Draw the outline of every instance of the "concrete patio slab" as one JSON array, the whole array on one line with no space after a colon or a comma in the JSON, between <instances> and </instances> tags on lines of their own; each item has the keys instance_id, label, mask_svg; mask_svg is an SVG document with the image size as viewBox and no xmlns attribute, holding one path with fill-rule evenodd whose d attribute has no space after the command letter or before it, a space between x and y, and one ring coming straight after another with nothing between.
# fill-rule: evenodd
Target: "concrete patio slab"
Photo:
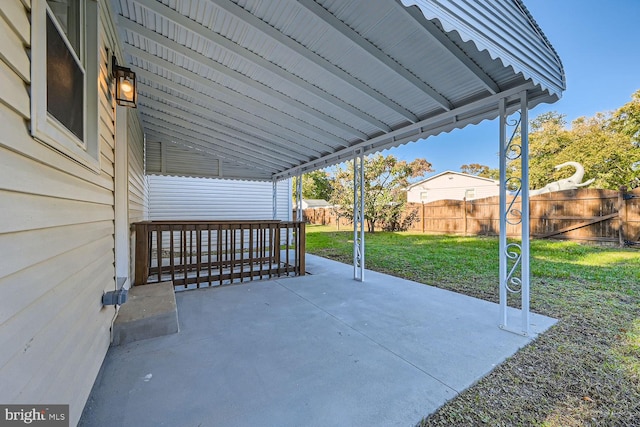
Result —
<instances>
[{"instance_id":1,"label":"concrete patio slab","mask_svg":"<svg viewBox=\"0 0 640 427\"><path fill-rule=\"evenodd\" d=\"M176 295L180 324L180 333L110 348L79 425L90 426L411 426L476 381L533 339L500 330L497 326L498 305L367 270L364 284L351 279L353 267L308 255L308 276L247 283L219 288L181 292ZM554 324L556 320L532 314L532 329L538 334Z\"/></svg>"}]
</instances>

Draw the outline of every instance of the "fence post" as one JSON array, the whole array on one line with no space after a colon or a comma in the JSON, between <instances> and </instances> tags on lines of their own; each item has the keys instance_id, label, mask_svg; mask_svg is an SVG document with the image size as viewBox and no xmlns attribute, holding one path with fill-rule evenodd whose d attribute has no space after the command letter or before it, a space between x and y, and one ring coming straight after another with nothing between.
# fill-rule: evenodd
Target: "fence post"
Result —
<instances>
[{"instance_id":1,"label":"fence post","mask_svg":"<svg viewBox=\"0 0 640 427\"><path fill-rule=\"evenodd\" d=\"M467 201L465 196L463 199L463 211L464 231L464 235L467 236L467 232L468 228L467 223Z\"/></svg>"},{"instance_id":2,"label":"fence post","mask_svg":"<svg viewBox=\"0 0 640 427\"><path fill-rule=\"evenodd\" d=\"M625 241L625 236L624 229L627 224L627 205L625 195L627 188L626 186L622 186L619 188L618 199L618 216L619 230L618 228L619 243L620 247L624 247Z\"/></svg>"},{"instance_id":3,"label":"fence post","mask_svg":"<svg viewBox=\"0 0 640 427\"><path fill-rule=\"evenodd\" d=\"M422 232L423 233L425 233L425 204L426 203L422 202L421 216Z\"/></svg>"}]
</instances>

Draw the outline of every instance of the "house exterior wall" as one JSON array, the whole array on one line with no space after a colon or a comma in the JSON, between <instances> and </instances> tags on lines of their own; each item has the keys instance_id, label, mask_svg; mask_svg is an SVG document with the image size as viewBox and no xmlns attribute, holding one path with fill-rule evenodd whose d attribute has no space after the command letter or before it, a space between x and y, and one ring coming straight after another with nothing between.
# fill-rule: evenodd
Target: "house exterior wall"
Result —
<instances>
[{"instance_id":1,"label":"house exterior wall","mask_svg":"<svg viewBox=\"0 0 640 427\"><path fill-rule=\"evenodd\" d=\"M133 142L128 144L128 162L129 166L128 181L128 225L149 219L149 200L148 181L144 169L144 137L143 130L137 115L137 110L128 109L128 115L127 119L128 127L128 133L127 137L128 141ZM129 240L130 244L129 265L129 276L132 280L135 275L135 238L135 233L129 225Z\"/></svg>"},{"instance_id":2,"label":"house exterior wall","mask_svg":"<svg viewBox=\"0 0 640 427\"><path fill-rule=\"evenodd\" d=\"M70 405L70 426L77 423L110 342L110 327L115 314L115 307L102 307L102 292L115 289L114 248L114 107L107 78L111 53L116 47L116 37L107 0L100 0L99 45L99 168L95 172L31 137L30 88L32 72L29 53L31 37L30 20L31 1L3 0L0 4L0 97L0 240L0 382L0 403L41 403ZM134 113L130 120L129 147L129 222L142 219L146 216L145 183L142 174L142 143L140 126Z\"/></svg>"},{"instance_id":3,"label":"house exterior wall","mask_svg":"<svg viewBox=\"0 0 640 427\"><path fill-rule=\"evenodd\" d=\"M187 219L194 220L226 220L230 219L253 220L272 219L272 182L228 180L223 179L176 177L151 175L147 177L149 182L149 220ZM278 183L277 210L277 220L291 220L291 193L289 181L282 181Z\"/></svg>"},{"instance_id":4,"label":"house exterior wall","mask_svg":"<svg viewBox=\"0 0 640 427\"><path fill-rule=\"evenodd\" d=\"M128 140L135 142L128 144L129 177L128 175L129 185L128 184L129 199L129 219L131 223L141 221L148 218L148 188L147 179L144 174L144 139L142 127L138 119L137 111L132 109L128 109Z\"/></svg>"},{"instance_id":5,"label":"house exterior wall","mask_svg":"<svg viewBox=\"0 0 640 427\"><path fill-rule=\"evenodd\" d=\"M407 192L407 201L413 203L427 203L439 200L447 199L452 200L463 200L466 194L468 200L495 196L499 194L499 185L487 179L464 174L448 172L427 179L419 183L413 185Z\"/></svg>"},{"instance_id":6,"label":"house exterior wall","mask_svg":"<svg viewBox=\"0 0 640 427\"><path fill-rule=\"evenodd\" d=\"M321 199L309 199L311 200L302 199L301 203L301 207L303 210L307 209L322 208L329 208L332 206L328 201Z\"/></svg>"}]
</instances>

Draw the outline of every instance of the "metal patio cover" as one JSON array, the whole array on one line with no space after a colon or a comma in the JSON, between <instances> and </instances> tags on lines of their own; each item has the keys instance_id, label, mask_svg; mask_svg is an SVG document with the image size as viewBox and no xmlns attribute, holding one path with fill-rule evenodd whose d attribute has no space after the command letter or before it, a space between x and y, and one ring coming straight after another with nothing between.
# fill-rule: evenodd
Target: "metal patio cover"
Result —
<instances>
[{"instance_id":1,"label":"metal patio cover","mask_svg":"<svg viewBox=\"0 0 640 427\"><path fill-rule=\"evenodd\" d=\"M518 108L517 93L528 90L529 107L558 100L566 86L561 60L520 0L161 0L111 0L127 63L137 73L139 111L147 141L146 151L147 173L261 180L281 179L353 158L356 149L371 153L497 117L499 99L507 98L508 111Z\"/></svg>"}]
</instances>

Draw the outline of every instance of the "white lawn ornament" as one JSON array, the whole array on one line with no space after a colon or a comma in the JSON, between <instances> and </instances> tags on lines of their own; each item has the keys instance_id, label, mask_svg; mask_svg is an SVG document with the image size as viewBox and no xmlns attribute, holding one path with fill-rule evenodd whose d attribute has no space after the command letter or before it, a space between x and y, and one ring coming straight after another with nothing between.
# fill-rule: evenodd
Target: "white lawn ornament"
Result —
<instances>
[{"instance_id":1,"label":"white lawn ornament","mask_svg":"<svg viewBox=\"0 0 640 427\"><path fill-rule=\"evenodd\" d=\"M585 173L582 165L577 162L566 162L554 167L555 171L568 166L572 166L577 170L571 177L555 181L548 184L542 188L536 190L532 190L528 193L532 196L558 191L576 189L580 187L584 187L594 182L594 178L587 180L589 181L582 182Z\"/></svg>"}]
</instances>

